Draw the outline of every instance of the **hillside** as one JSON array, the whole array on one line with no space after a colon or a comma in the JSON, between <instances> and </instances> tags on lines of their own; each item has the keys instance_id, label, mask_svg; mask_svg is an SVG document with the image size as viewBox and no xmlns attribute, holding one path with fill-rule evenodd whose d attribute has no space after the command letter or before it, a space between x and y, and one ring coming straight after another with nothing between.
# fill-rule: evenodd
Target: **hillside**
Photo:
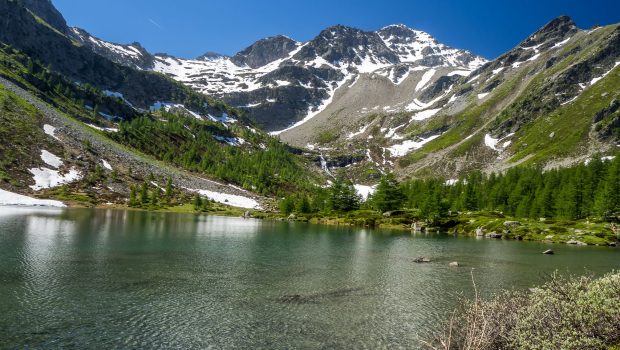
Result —
<instances>
[{"instance_id":1,"label":"hillside","mask_svg":"<svg viewBox=\"0 0 620 350\"><path fill-rule=\"evenodd\" d=\"M125 204L135 188L146 184L149 203L166 192L169 201L179 204L189 203L196 192L219 203L240 207L269 209L272 205L272 197L284 192L304 188L319 180L308 169L312 165L294 149L287 146L260 130L239 111L222 102L196 92L157 73L144 72L115 63L78 45L58 29L51 26L43 17L60 22L52 16L39 16L14 1L3 1L0 5L16 16L0 19L15 26L3 32L0 46L1 130L4 142L0 149L2 156L0 171L2 189L44 198L57 198L80 205ZM32 40L38 36L56 44L49 46L20 42L26 36ZM159 99L155 90L170 92L169 99ZM128 84L144 84L146 89L132 89ZM66 55L67 61L59 64L57 54ZM171 192L164 186L171 183ZM96 77L107 76L103 82Z\"/></svg>"},{"instance_id":2,"label":"hillside","mask_svg":"<svg viewBox=\"0 0 620 350\"><path fill-rule=\"evenodd\" d=\"M288 144L304 149L317 160L322 157L333 171L348 165L347 172L359 182L374 183L382 172L395 171L401 178L437 175L447 178L456 178L470 170L499 171L521 164L550 168L583 162L595 153L614 156L619 142L616 81L619 73L614 69L620 60L618 53L618 25L580 30L569 17L563 16L552 20L508 52L490 62L465 50L454 49L440 43L427 33L399 25L392 25L373 32L342 26L329 27L307 42L299 42L282 35L262 39L231 57L210 53L193 60L146 52L139 44L121 45L106 42L74 28L68 30L79 35L80 40L96 46L95 51L101 52L122 64L143 70L160 72L198 91L217 96L244 111L246 115Z\"/></svg>"},{"instance_id":3,"label":"hillside","mask_svg":"<svg viewBox=\"0 0 620 350\"><path fill-rule=\"evenodd\" d=\"M554 20L526 39L516 48L463 77L455 77L448 69L438 70L433 75L441 75L436 81L420 88L419 84L403 87L419 95L408 107L411 111L391 110L387 107L379 108L388 99L399 100L400 92L379 79L361 78L355 84L337 92L337 98L320 113L306 123L280 134L282 140L291 144L322 149L326 156L348 154L362 159L353 166L361 176L373 169L380 171L396 171L401 177L438 176L454 179L471 170L497 171L521 164L547 167L564 166L584 161L597 151L610 156L617 153L619 141L618 92L616 88L620 74L618 70L620 27L616 25L585 30L579 30L567 16Z\"/></svg>"},{"instance_id":4,"label":"hillside","mask_svg":"<svg viewBox=\"0 0 620 350\"><path fill-rule=\"evenodd\" d=\"M295 191L310 191L343 173L367 196L382 174L394 172L399 179L437 177L456 180L474 171L499 172L520 165L547 169L584 163L596 154L608 158L617 155L620 142L620 107L618 87L620 70L620 25L582 29L566 16L552 20L508 52L490 61L470 52L445 46L427 33L401 25L391 25L372 32L339 25L327 28L305 43L280 35L262 39L230 57L209 52L195 59L183 59L164 54L151 54L138 43L115 44L93 36L84 29L69 27L50 1L1 0L0 35L0 71L6 90L5 125L19 123L14 111L36 107L40 114L20 133L5 127L6 138L15 145L2 150L7 154L0 170L7 188L20 192L36 193L32 169L43 168L43 149L64 161L54 171L65 177L76 166L72 182L84 182L85 174L103 166L102 160L86 156L99 141L102 148L122 150L116 157L121 165L124 157L142 160L140 174L133 177L134 167L128 167L124 186L114 190L119 203L127 199L131 189L159 174L161 183L178 172L219 182L215 187L227 193L260 199L281 197ZM53 114L62 116L80 136L61 147L40 132L45 124L62 132L61 127L41 122ZM88 158L79 166L68 160L73 157ZM178 185L187 196L196 188ZM21 143L24 134L31 134L29 144Z\"/></svg>"}]
</instances>

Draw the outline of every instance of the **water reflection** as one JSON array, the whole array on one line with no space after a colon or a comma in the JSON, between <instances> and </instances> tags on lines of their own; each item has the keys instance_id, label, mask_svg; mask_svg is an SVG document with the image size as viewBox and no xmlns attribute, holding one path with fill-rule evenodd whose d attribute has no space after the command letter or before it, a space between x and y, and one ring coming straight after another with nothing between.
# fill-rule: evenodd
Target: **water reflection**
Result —
<instances>
[{"instance_id":1,"label":"water reflection","mask_svg":"<svg viewBox=\"0 0 620 350\"><path fill-rule=\"evenodd\" d=\"M487 293L510 287L526 288L538 282L540 274L559 269L582 273L584 266L599 273L620 267L617 250L606 248L553 246L557 254L551 257L540 254L547 247L543 244L492 240L460 239L439 235L388 234L371 230L184 214L151 213L116 210L74 210L2 209L0 216L0 347L71 347L86 348L90 346L132 348L150 347L205 348L280 348L317 347L380 348L417 347L417 336L435 327L458 302L457 295L471 293L470 272L472 268L479 288ZM428 255L433 261L427 264L415 264L413 258ZM464 267L452 269L447 263L457 260Z\"/></svg>"}]
</instances>

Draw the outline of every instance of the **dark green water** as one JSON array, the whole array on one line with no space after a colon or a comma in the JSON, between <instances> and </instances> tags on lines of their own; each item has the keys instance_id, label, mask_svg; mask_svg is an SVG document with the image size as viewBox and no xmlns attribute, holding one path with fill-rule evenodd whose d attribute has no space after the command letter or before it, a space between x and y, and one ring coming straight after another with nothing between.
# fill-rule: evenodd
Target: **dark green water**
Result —
<instances>
[{"instance_id":1,"label":"dark green water","mask_svg":"<svg viewBox=\"0 0 620 350\"><path fill-rule=\"evenodd\" d=\"M526 288L535 285L555 269L580 275L589 271L598 274L620 268L620 249L555 245L556 256L541 255L547 244L456 238L441 235L425 236L370 230L204 216L101 210L65 210L13 208L3 207L0 211L0 348L241 348L369 348L418 348L417 339L436 326L457 303L459 294L472 295L470 272L472 268L479 288L488 294L503 288ZM421 255L433 257L432 264L416 264L410 260ZM455 259L465 266L451 269L447 264Z\"/></svg>"}]
</instances>

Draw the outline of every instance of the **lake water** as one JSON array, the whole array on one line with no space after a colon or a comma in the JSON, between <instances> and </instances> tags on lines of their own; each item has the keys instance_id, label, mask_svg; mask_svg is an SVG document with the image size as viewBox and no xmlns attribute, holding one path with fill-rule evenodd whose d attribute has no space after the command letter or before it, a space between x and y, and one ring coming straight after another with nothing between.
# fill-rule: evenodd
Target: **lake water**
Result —
<instances>
[{"instance_id":1,"label":"lake water","mask_svg":"<svg viewBox=\"0 0 620 350\"><path fill-rule=\"evenodd\" d=\"M0 212L0 348L209 348L369 348L418 348L418 339L442 322L459 301L459 295L472 295L471 270L475 276L477 287L487 295L504 288L524 289L536 285L555 270L577 274L592 273L599 274L620 268L620 250L606 247L579 247L536 243L452 237L445 235L413 235L409 233L208 216L83 209L34 209L1 207ZM432 257L432 263L418 264L411 261L418 256ZM549 257L540 253L551 246L557 254ZM448 267L450 261L458 261L463 267Z\"/></svg>"}]
</instances>

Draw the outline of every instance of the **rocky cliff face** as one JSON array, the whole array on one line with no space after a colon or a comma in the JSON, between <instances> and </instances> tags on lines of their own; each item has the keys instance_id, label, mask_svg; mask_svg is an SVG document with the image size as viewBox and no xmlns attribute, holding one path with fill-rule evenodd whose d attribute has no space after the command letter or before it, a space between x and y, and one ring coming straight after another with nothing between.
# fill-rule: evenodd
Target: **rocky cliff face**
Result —
<instances>
[{"instance_id":1,"label":"rocky cliff face","mask_svg":"<svg viewBox=\"0 0 620 350\"><path fill-rule=\"evenodd\" d=\"M277 60L287 57L291 51L295 50L299 45L299 43L283 35L275 36L260 40L236 54L230 59L234 64L240 67L246 66L255 69Z\"/></svg>"},{"instance_id":2,"label":"rocky cliff face","mask_svg":"<svg viewBox=\"0 0 620 350\"><path fill-rule=\"evenodd\" d=\"M53 27L57 29L63 33L67 32L68 28L65 20L62 15L53 5L51 0L19 0L20 3L26 8L30 10L34 14L42 19Z\"/></svg>"}]
</instances>

